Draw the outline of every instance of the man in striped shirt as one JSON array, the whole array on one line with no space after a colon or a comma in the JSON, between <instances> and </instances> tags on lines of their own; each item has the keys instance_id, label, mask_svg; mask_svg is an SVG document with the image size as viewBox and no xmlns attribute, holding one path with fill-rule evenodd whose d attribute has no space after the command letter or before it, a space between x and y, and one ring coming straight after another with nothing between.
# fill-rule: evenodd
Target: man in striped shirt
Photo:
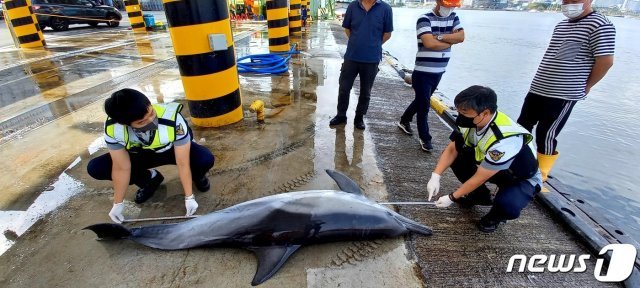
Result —
<instances>
[{"instance_id":1,"label":"man in striped shirt","mask_svg":"<svg viewBox=\"0 0 640 288\"><path fill-rule=\"evenodd\" d=\"M557 143L556 138L565 124L576 102L585 99L591 88L602 79L613 64L616 31L612 23L606 17L592 9L590 0L563 0L562 9L563 13L567 18L556 25L548 48L539 66L523 105L520 116L517 122L531 132L536 124L536 140L539 166L545 181L559 154L556 149Z\"/></svg>"},{"instance_id":2,"label":"man in striped shirt","mask_svg":"<svg viewBox=\"0 0 640 288\"><path fill-rule=\"evenodd\" d=\"M406 109L397 125L404 132L409 135L413 134L410 126L413 116L417 114L417 125L421 149L428 152L433 149L429 132L427 117L431 95L436 89L449 61L452 45L464 42L464 32L458 16L453 12L454 8L460 6L460 0L437 0L434 10L418 17L416 29L418 50L414 70L412 74L412 86L415 92L415 98Z\"/></svg>"}]
</instances>

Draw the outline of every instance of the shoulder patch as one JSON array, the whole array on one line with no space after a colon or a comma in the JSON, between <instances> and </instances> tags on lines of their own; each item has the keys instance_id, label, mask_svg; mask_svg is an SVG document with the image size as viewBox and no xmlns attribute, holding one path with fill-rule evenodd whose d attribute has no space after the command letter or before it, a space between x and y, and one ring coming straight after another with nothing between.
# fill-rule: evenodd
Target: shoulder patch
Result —
<instances>
[{"instance_id":1,"label":"shoulder patch","mask_svg":"<svg viewBox=\"0 0 640 288\"><path fill-rule=\"evenodd\" d=\"M185 135L185 131L181 123L180 123L176 129L176 135Z\"/></svg>"},{"instance_id":2,"label":"shoulder patch","mask_svg":"<svg viewBox=\"0 0 640 288\"><path fill-rule=\"evenodd\" d=\"M490 157L493 161L498 161L503 157L505 153L497 150L492 150L488 152L488 153Z\"/></svg>"}]
</instances>

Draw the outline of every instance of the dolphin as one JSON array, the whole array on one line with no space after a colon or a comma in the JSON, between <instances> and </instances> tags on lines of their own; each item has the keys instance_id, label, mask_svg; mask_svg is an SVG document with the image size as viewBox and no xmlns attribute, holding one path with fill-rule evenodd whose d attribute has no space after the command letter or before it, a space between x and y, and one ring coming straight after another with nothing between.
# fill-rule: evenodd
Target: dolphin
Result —
<instances>
[{"instance_id":1,"label":"dolphin","mask_svg":"<svg viewBox=\"0 0 640 288\"><path fill-rule=\"evenodd\" d=\"M366 198L357 184L342 173L331 170L325 170L334 180L342 191L321 190L294 192L273 195L245 202L180 223L145 226L137 228L127 228L119 224L105 223L92 225L85 228L94 231L100 239L128 239L149 247L165 250L175 250L199 247L225 247L244 248L254 252L258 259L257 270L251 283L254 286L262 283L274 275L294 252L304 245L341 241L367 240L400 236L413 232L424 235L432 235L432 229L407 218Z\"/></svg>"}]
</instances>

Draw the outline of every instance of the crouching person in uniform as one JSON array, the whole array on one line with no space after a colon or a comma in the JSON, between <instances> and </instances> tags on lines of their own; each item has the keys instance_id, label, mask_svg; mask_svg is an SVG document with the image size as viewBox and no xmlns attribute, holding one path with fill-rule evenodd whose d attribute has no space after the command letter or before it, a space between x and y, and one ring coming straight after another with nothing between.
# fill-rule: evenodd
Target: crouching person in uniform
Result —
<instances>
[{"instance_id":1,"label":"crouching person in uniform","mask_svg":"<svg viewBox=\"0 0 640 288\"><path fill-rule=\"evenodd\" d=\"M123 214L125 193L128 186L134 184L139 187L135 196L135 203L140 204L150 199L165 178L154 168L169 164L177 166L185 197L186 216L194 214L198 206L192 191L192 183L201 193L210 190L210 183L205 173L214 166L214 156L208 149L192 141L192 131L181 114L182 105L177 103L159 104L151 104L147 97L140 92L132 89L123 89L114 93L105 101L104 108L108 117L105 123L105 139L109 152L90 161L87 168L89 175L98 180L112 180L114 192L114 203L109 215L114 222L121 223L124 219Z\"/></svg>"},{"instance_id":2,"label":"crouching person in uniform","mask_svg":"<svg viewBox=\"0 0 640 288\"><path fill-rule=\"evenodd\" d=\"M439 192L441 175L447 168L451 167L455 175L462 184L457 190L450 194L440 197L435 204L439 208L447 207L455 202L465 209L477 205L492 205L491 209L479 222L479 229L484 232L494 232L499 224L519 217L522 209L526 207L540 189L542 182L536 158L536 150L532 142L533 136L526 130L505 114L497 110L497 96L491 88L479 86L471 86L458 94L454 101L459 114L455 122L460 130L452 133L449 145L445 148L427 185L430 199ZM493 200L485 182L495 183L499 189Z\"/></svg>"}]
</instances>

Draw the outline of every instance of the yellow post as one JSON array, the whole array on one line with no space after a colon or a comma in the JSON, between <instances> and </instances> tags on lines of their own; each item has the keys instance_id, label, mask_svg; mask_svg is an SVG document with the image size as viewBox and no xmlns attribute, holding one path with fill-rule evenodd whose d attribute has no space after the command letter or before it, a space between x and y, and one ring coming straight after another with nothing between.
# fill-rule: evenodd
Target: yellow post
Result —
<instances>
[{"instance_id":1,"label":"yellow post","mask_svg":"<svg viewBox=\"0 0 640 288\"><path fill-rule=\"evenodd\" d=\"M10 25L18 41L20 48L33 48L42 47L46 45L44 38L36 17L33 13L30 0L7 0L5 2L7 21Z\"/></svg>"},{"instance_id":2,"label":"yellow post","mask_svg":"<svg viewBox=\"0 0 640 288\"><path fill-rule=\"evenodd\" d=\"M293 35L300 35L301 33L301 16L300 12L301 6L301 0L290 0L289 23L290 33Z\"/></svg>"},{"instance_id":3,"label":"yellow post","mask_svg":"<svg viewBox=\"0 0 640 288\"><path fill-rule=\"evenodd\" d=\"M217 127L237 122L243 119L243 115L237 67L228 9L226 0L163 0L165 12L181 76L193 123L198 126L209 127Z\"/></svg>"},{"instance_id":4,"label":"yellow post","mask_svg":"<svg viewBox=\"0 0 640 288\"><path fill-rule=\"evenodd\" d=\"M289 51L289 31L288 8L287 0L267 0L266 4L267 10L268 38L269 36L269 50L272 52L284 52Z\"/></svg>"},{"instance_id":5,"label":"yellow post","mask_svg":"<svg viewBox=\"0 0 640 288\"><path fill-rule=\"evenodd\" d=\"M132 29L136 33L140 33L145 32L146 34L146 29L145 24L143 18L142 11L138 0L125 0L125 7Z\"/></svg>"}]
</instances>

